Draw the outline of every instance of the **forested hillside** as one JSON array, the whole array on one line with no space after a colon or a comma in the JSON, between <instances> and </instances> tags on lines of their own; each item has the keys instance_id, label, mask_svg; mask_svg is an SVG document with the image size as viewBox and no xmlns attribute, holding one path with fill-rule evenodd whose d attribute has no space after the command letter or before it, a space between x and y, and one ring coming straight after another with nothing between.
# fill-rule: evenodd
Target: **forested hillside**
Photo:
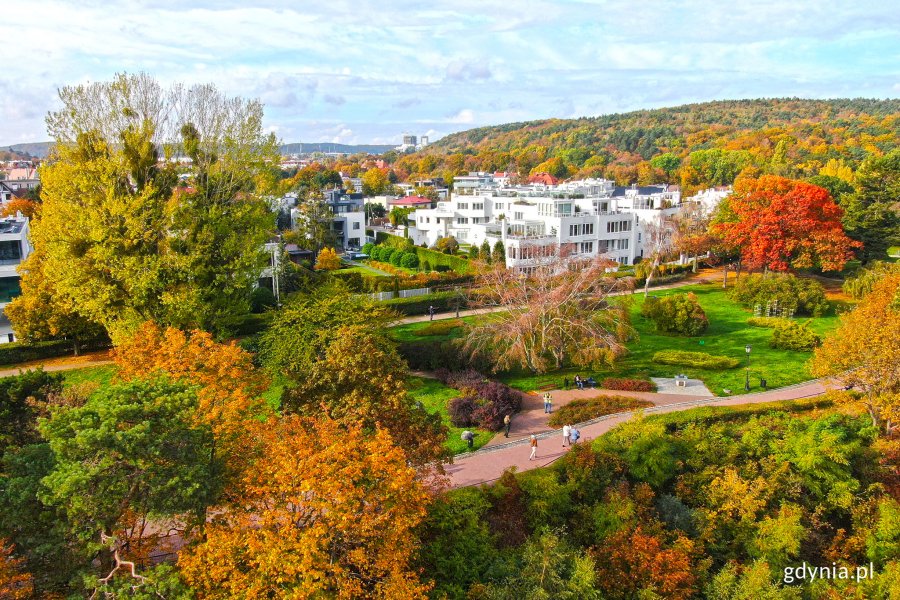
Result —
<instances>
[{"instance_id":1,"label":"forested hillside","mask_svg":"<svg viewBox=\"0 0 900 600\"><path fill-rule=\"evenodd\" d=\"M900 143L900 100L845 99L815 100L793 99L721 101L571 120L553 119L478 128L447 136L421 152L401 157L395 165L399 175L442 175L446 178L472 170L510 170L525 174L545 171L559 177L606 176L621 184L665 182L678 183L689 189L731 183L744 168L791 177L807 177L822 174L839 176L850 173L868 156L886 154Z\"/></svg>"}]
</instances>

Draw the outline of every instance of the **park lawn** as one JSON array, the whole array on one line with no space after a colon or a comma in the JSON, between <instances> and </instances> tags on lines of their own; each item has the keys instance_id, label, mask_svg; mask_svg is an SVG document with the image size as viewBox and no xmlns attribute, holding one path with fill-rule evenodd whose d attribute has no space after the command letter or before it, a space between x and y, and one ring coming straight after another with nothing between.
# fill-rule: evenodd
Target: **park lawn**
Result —
<instances>
[{"instance_id":1,"label":"park lawn","mask_svg":"<svg viewBox=\"0 0 900 600\"><path fill-rule=\"evenodd\" d=\"M96 383L101 389L109 386L117 372L116 366L111 364L102 365L62 371L64 378L64 384L66 387L88 383Z\"/></svg>"},{"instance_id":2,"label":"park lawn","mask_svg":"<svg viewBox=\"0 0 900 600\"><path fill-rule=\"evenodd\" d=\"M492 439L496 433L474 427L466 428L455 427L451 424L447 407L448 400L462 395L459 391L449 387L434 379L410 376L407 380L408 394L416 401L420 402L429 413L440 413L443 424L448 427L448 438L445 445L454 454L464 453L468 451L467 443L461 439L461 433L467 428L475 434L474 449L478 449Z\"/></svg>"},{"instance_id":3,"label":"park lawn","mask_svg":"<svg viewBox=\"0 0 900 600\"><path fill-rule=\"evenodd\" d=\"M364 276L389 276L390 274L380 270L365 265L359 264L342 268L335 272L338 274L351 273L359 273Z\"/></svg>"},{"instance_id":4,"label":"park lawn","mask_svg":"<svg viewBox=\"0 0 900 600\"><path fill-rule=\"evenodd\" d=\"M645 379L652 377L671 377L682 372L689 377L701 379L714 395L724 395L723 390L730 389L734 395L744 393L747 359L745 345L751 345L750 368L751 391L760 391L760 377L767 379L767 388L783 387L812 378L806 364L812 353L775 349L768 346L773 329L753 327L746 323L752 312L727 299L719 284L699 284L667 290L655 290L651 293L657 296L693 292L709 318L710 326L703 335L691 338L657 333L652 322L641 317L640 310L644 299L642 294L634 294L630 310L633 325L639 337L627 344L629 352L613 366L596 370L570 368L541 375L526 373L502 373L499 379L512 387L525 391L532 391L548 385L561 387L566 376L571 381L575 373L585 376L592 375L599 380L609 376ZM651 359L655 352L668 349L704 352L737 358L742 361L740 367L722 371L654 364ZM824 335L838 325L838 318L833 312L829 315L811 319L810 327L820 335Z\"/></svg>"},{"instance_id":5,"label":"park lawn","mask_svg":"<svg viewBox=\"0 0 900 600\"><path fill-rule=\"evenodd\" d=\"M422 321L400 325L393 327L389 330L389 334L392 339L398 342L410 342L421 341L438 342L460 337L463 333L461 328L454 328L446 333L430 335L421 333L417 334L417 332L427 332L435 325L450 320L455 322L460 321L464 323L473 323L480 317L476 316L468 316L457 319L437 319L433 321Z\"/></svg>"}]
</instances>

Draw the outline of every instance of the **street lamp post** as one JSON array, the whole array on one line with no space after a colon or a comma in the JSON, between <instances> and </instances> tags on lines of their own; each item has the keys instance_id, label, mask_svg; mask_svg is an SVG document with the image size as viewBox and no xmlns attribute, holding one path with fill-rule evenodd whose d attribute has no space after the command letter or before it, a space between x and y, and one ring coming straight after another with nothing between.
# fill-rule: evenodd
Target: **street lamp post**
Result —
<instances>
[{"instance_id":1,"label":"street lamp post","mask_svg":"<svg viewBox=\"0 0 900 600\"><path fill-rule=\"evenodd\" d=\"M745 391L748 392L750 391L749 375L750 371L750 358L752 347L746 344L745 349L747 356L746 378L745 381Z\"/></svg>"}]
</instances>

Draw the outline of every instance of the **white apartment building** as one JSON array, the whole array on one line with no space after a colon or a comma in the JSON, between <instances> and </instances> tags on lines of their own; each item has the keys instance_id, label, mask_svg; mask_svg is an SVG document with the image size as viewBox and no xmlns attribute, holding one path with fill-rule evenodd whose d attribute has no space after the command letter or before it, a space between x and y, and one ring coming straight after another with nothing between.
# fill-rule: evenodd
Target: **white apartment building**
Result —
<instances>
[{"instance_id":1,"label":"white apartment building","mask_svg":"<svg viewBox=\"0 0 900 600\"><path fill-rule=\"evenodd\" d=\"M16 217L0 218L0 343L6 343L15 341L14 334L10 323L3 312L7 304L15 297L21 294L20 283L20 277L16 269L21 262L30 255L33 250L29 238L29 219L19 213Z\"/></svg>"},{"instance_id":2,"label":"white apartment building","mask_svg":"<svg viewBox=\"0 0 900 600\"><path fill-rule=\"evenodd\" d=\"M440 237L453 236L462 244L481 245L485 239L493 247L498 240L505 246L507 267L526 268L542 255L542 247L558 245L586 258L602 255L623 265L630 265L643 255L642 240L644 223L678 212L681 202L680 191L662 186L618 188L609 180L582 180L554 186L536 185L510 187L490 186L456 188L456 192L449 201L438 202L436 209L417 210L410 217L413 224L409 234L415 243L434 244Z\"/></svg>"}]
</instances>

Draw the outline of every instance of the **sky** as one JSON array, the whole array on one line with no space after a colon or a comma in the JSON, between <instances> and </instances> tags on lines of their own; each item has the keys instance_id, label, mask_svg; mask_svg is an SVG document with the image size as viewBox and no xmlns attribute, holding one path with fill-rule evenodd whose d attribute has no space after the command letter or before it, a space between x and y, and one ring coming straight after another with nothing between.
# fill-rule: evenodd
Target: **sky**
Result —
<instances>
[{"instance_id":1,"label":"sky","mask_svg":"<svg viewBox=\"0 0 900 600\"><path fill-rule=\"evenodd\" d=\"M404 132L438 138L449 133L479 126L538 119L590 116L712 100L769 97L900 97L900 11L891 0L630 0L377 0L181 0L129 1L3 0L0 9L7 34L0 52L0 145L48 140L43 117L59 107L57 91L61 86L110 79L115 73L146 71L165 83L212 83L228 94L262 99L266 108L266 126L284 142L399 143Z\"/></svg>"}]
</instances>

